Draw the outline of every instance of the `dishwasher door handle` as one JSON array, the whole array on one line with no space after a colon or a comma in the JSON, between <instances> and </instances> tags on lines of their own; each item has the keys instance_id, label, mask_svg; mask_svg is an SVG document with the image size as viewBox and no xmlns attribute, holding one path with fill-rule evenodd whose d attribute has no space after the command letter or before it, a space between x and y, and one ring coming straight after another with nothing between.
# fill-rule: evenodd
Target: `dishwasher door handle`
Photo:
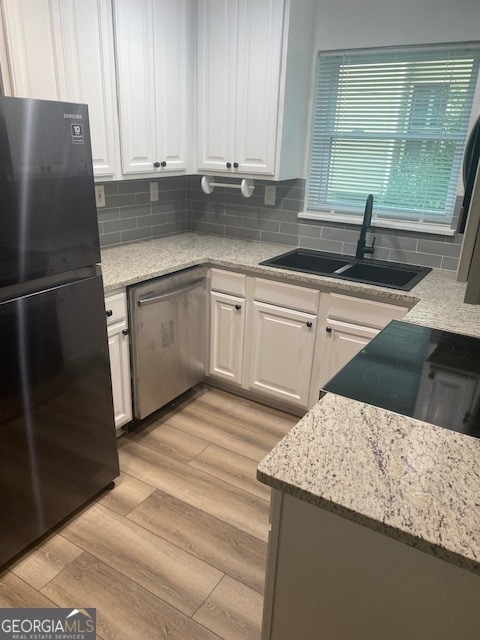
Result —
<instances>
[{"instance_id":1,"label":"dishwasher door handle","mask_svg":"<svg viewBox=\"0 0 480 640\"><path fill-rule=\"evenodd\" d=\"M160 295L156 295L151 297L139 298L137 302L138 302L138 306L143 306L174 298L184 294L196 288L201 284L205 282L205 278L200 278L181 288Z\"/></svg>"}]
</instances>

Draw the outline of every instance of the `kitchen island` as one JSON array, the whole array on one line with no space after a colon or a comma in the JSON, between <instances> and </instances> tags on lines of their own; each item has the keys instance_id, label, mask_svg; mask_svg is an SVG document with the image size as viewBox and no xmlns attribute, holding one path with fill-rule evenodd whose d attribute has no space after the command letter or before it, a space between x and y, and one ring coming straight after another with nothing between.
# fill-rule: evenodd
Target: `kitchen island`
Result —
<instances>
[{"instance_id":1,"label":"kitchen island","mask_svg":"<svg viewBox=\"0 0 480 640\"><path fill-rule=\"evenodd\" d=\"M355 639L375 640L479 638L480 629L480 502L480 440L328 393L290 432L260 464L257 477L272 487L271 531L267 569L263 639L285 640L289 638L342 640Z\"/></svg>"},{"instance_id":2,"label":"kitchen island","mask_svg":"<svg viewBox=\"0 0 480 640\"><path fill-rule=\"evenodd\" d=\"M480 617L468 619L471 602L480 602L480 441L381 409L329 394L312 409L259 465L258 478L273 488L274 500L273 519L280 499L285 502L282 508L313 522L322 519L310 533L319 548L325 548L321 530L328 529L328 519L334 517L333 540L342 533L356 549L356 540L373 535L373 542L366 539L364 548L359 544L354 555L373 546L376 555L368 556L368 565L382 567L382 574L393 577L374 597L389 593L394 584L412 589L424 580L426 590L435 588L428 576L442 588L442 581L453 586L448 598L424 600L424 606L438 605L429 613L437 621L434 635L408 635L383 635L378 625L379 638L475 638L480 637ZM109 290L199 264L206 264L309 286L409 306L410 310L403 320L436 328L480 337L480 308L463 304L464 286L456 281L454 272L434 270L410 292L399 291L261 266L259 262L286 251L288 247L193 234L187 234L107 249L102 252L105 289ZM271 545L267 581L264 638L269 638L272 609L279 591L272 580L279 552L274 539ZM458 612L461 605L468 631L460 630L457 620L453 619L459 634L453 636L439 620L439 612L452 619L448 603ZM355 593L366 593L367 576L358 575L359 567L343 566L343 585L356 585ZM290 599L289 620L295 620L293 602L304 620L313 607L294 588L283 595ZM385 566L395 557L419 577L411 583L400 580L395 563ZM312 583L322 584L322 577L315 574L315 563L306 562L311 572L310 580L303 573L303 581L312 595ZM271 638L320 638L320 629L313 627L311 635L280 635L277 630ZM355 608L353 602L337 603L337 621ZM339 636L330 631L324 637L346 639L341 626L337 624ZM274 536L281 536L281 530L273 522ZM412 590L413 600L419 602L419 594ZM395 612L388 612L387 618L402 611L401 607ZM297 542L305 546L308 540L301 538ZM346 546L340 556L348 558Z\"/></svg>"}]
</instances>

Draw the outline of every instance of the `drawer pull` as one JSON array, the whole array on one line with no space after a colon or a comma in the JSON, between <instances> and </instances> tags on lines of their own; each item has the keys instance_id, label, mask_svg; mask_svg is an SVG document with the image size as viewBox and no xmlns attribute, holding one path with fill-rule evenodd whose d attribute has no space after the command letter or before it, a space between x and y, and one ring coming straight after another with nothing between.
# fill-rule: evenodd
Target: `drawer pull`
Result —
<instances>
[{"instance_id":1,"label":"drawer pull","mask_svg":"<svg viewBox=\"0 0 480 640\"><path fill-rule=\"evenodd\" d=\"M106 315L107 317L111 317L113 315L113 311L111 310L106 310Z\"/></svg>"}]
</instances>

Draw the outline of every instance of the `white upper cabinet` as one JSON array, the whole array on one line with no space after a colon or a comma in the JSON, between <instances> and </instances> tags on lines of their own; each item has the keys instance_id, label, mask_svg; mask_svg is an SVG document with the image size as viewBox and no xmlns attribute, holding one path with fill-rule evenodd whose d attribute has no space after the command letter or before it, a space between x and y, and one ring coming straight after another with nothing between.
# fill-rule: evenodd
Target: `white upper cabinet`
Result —
<instances>
[{"instance_id":1,"label":"white upper cabinet","mask_svg":"<svg viewBox=\"0 0 480 640\"><path fill-rule=\"evenodd\" d=\"M0 0L4 39L0 44L0 61L4 91L15 96L82 102L89 105L94 173L100 179L134 178L199 171L212 174L225 173L282 180L304 175L304 152L313 59L311 41L314 0L120 0Z\"/></svg>"},{"instance_id":2,"label":"white upper cabinet","mask_svg":"<svg viewBox=\"0 0 480 640\"><path fill-rule=\"evenodd\" d=\"M115 176L118 151L118 128L116 116L116 97L111 4L109 0L84 0L80 3L74 0L2 0L7 49L10 65L11 94L15 96L86 103L89 107L89 112L94 172L96 176L108 178Z\"/></svg>"},{"instance_id":3,"label":"white upper cabinet","mask_svg":"<svg viewBox=\"0 0 480 640\"><path fill-rule=\"evenodd\" d=\"M187 122L187 8L190 3L186 0L114 0L117 71L122 165L123 174L181 172L186 170Z\"/></svg>"},{"instance_id":4,"label":"white upper cabinet","mask_svg":"<svg viewBox=\"0 0 480 640\"><path fill-rule=\"evenodd\" d=\"M198 0L198 53L197 57L198 95L198 170L213 173L233 173L286 179L303 175L304 134L310 82L311 55L310 36L312 25L312 3L307 0ZM296 38L295 46L290 42Z\"/></svg>"},{"instance_id":5,"label":"white upper cabinet","mask_svg":"<svg viewBox=\"0 0 480 640\"><path fill-rule=\"evenodd\" d=\"M235 106L235 77L232 71L235 67L235 58L237 2L230 0L201 0L198 4L198 58L197 62L198 88L198 162L199 168L215 171L225 171L228 162L233 166L233 129L232 125Z\"/></svg>"},{"instance_id":6,"label":"white upper cabinet","mask_svg":"<svg viewBox=\"0 0 480 640\"><path fill-rule=\"evenodd\" d=\"M57 51L57 58L63 57L65 64L65 95L67 100L75 102L83 102L88 104L92 144L92 156L95 176L113 177L117 169L118 147L118 126L116 108L115 66L114 55L112 13L110 0L56 0L54 4L57 8L60 19L63 45L61 51Z\"/></svg>"},{"instance_id":7,"label":"white upper cabinet","mask_svg":"<svg viewBox=\"0 0 480 640\"><path fill-rule=\"evenodd\" d=\"M282 42L284 4L283 0L241 0L238 4L238 29L236 75L236 94L234 140L234 161L239 163L238 171L274 174L276 144L279 113L279 85Z\"/></svg>"},{"instance_id":8,"label":"white upper cabinet","mask_svg":"<svg viewBox=\"0 0 480 640\"><path fill-rule=\"evenodd\" d=\"M4 95L11 96L12 94L11 83L9 70L8 57L5 36L4 22L3 20L1 2L0 3L0 95Z\"/></svg>"},{"instance_id":9,"label":"white upper cabinet","mask_svg":"<svg viewBox=\"0 0 480 640\"><path fill-rule=\"evenodd\" d=\"M61 33L54 29L54 22L53 9L49 0L1 0L5 21L4 26L10 66L12 96L53 100L62 99L62 89L64 82L60 76L64 75L64 71L56 55L56 39L61 38Z\"/></svg>"}]
</instances>

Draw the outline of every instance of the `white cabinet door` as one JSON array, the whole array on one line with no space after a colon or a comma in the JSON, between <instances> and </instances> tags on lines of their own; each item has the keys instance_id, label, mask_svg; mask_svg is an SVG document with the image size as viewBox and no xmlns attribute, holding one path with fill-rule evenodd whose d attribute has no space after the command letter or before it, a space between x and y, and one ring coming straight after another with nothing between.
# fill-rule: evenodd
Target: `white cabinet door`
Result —
<instances>
[{"instance_id":1,"label":"white cabinet door","mask_svg":"<svg viewBox=\"0 0 480 640\"><path fill-rule=\"evenodd\" d=\"M113 31L111 5L109 0L84 0L80 3L73 0L3 0L7 47L10 61L12 96L86 103L89 107L92 153L94 172L96 176L113 177L117 167L118 131L116 112L115 70L113 51Z\"/></svg>"},{"instance_id":2,"label":"white cabinet door","mask_svg":"<svg viewBox=\"0 0 480 640\"><path fill-rule=\"evenodd\" d=\"M310 405L317 401L320 389L392 320L401 318L407 313L408 308L374 300L359 298L344 294L336 293L326 293L321 296L319 308L319 316L322 320L319 324L311 387Z\"/></svg>"},{"instance_id":3,"label":"white cabinet door","mask_svg":"<svg viewBox=\"0 0 480 640\"><path fill-rule=\"evenodd\" d=\"M118 293L113 293L106 297L105 302L112 385L115 425L117 429L132 420L132 405L130 361L127 315L127 302L126 295L123 291Z\"/></svg>"},{"instance_id":4,"label":"white cabinet door","mask_svg":"<svg viewBox=\"0 0 480 640\"><path fill-rule=\"evenodd\" d=\"M187 43L188 35L187 30L188 22L187 17L188 3L184 0L154 0L153 22L155 35L153 53L155 64L155 105L157 148L160 164L159 172L186 170L187 140ZM167 163L164 167L161 162Z\"/></svg>"},{"instance_id":5,"label":"white cabinet door","mask_svg":"<svg viewBox=\"0 0 480 640\"><path fill-rule=\"evenodd\" d=\"M305 407L307 407L315 341L317 316L255 301L252 308L252 318L249 357L250 355L248 383L249 388L265 395Z\"/></svg>"},{"instance_id":6,"label":"white cabinet door","mask_svg":"<svg viewBox=\"0 0 480 640\"><path fill-rule=\"evenodd\" d=\"M108 339L111 373L113 399L115 422L115 427L118 428L129 422L132 418L132 411L131 388L128 334L123 333L128 330L126 322L121 322L108 327Z\"/></svg>"},{"instance_id":7,"label":"white cabinet door","mask_svg":"<svg viewBox=\"0 0 480 640\"><path fill-rule=\"evenodd\" d=\"M243 353L245 326L245 299L221 293L211 292L210 361L209 373L213 376L238 384L242 384L243 362Z\"/></svg>"},{"instance_id":8,"label":"white cabinet door","mask_svg":"<svg viewBox=\"0 0 480 640\"><path fill-rule=\"evenodd\" d=\"M284 2L280 0L200 0L198 7L198 169L220 172L232 172L274 175L275 164Z\"/></svg>"},{"instance_id":9,"label":"white cabinet door","mask_svg":"<svg viewBox=\"0 0 480 640\"><path fill-rule=\"evenodd\" d=\"M321 384L324 385L346 364L380 332L377 329L349 323L332 320L328 320L325 329L326 339L323 343L323 351L321 356L322 362L322 377Z\"/></svg>"},{"instance_id":10,"label":"white cabinet door","mask_svg":"<svg viewBox=\"0 0 480 640\"><path fill-rule=\"evenodd\" d=\"M12 96L53 100L59 100L63 99L62 89L64 85L64 71L62 62L57 56L58 39L62 36L54 28L55 18L52 3L48 0L2 0L2 6L4 17L4 23L11 74Z\"/></svg>"},{"instance_id":11,"label":"white cabinet door","mask_svg":"<svg viewBox=\"0 0 480 640\"><path fill-rule=\"evenodd\" d=\"M239 0L236 81L234 144L233 162L238 163L238 171L242 173L268 174L273 175L275 171L275 162L279 105L280 70L282 47L283 13L284 0Z\"/></svg>"},{"instance_id":12,"label":"white cabinet door","mask_svg":"<svg viewBox=\"0 0 480 640\"><path fill-rule=\"evenodd\" d=\"M110 0L55 0L54 5L57 9L61 25L62 47L57 50L57 58L62 58L65 65L65 100L75 102L88 103L92 148L92 157L95 176L113 177L118 167L118 132L113 35L112 9Z\"/></svg>"},{"instance_id":13,"label":"white cabinet door","mask_svg":"<svg viewBox=\"0 0 480 640\"><path fill-rule=\"evenodd\" d=\"M0 95L10 96L13 95L12 90L10 72L6 42L6 33L1 7L1 1L0 3Z\"/></svg>"},{"instance_id":14,"label":"white cabinet door","mask_svg":"<svg viewBox=\"0 0 480 640\"><path fill-rule=\"evenodd\" d=\"M115 0L115 25L122 163L123 174L177 171L186 169L186 135L187 31L186 0Z\"/></svg>"},{"instance_id":15,"label":"white cabinet door","mask_svg":"<svg viewBox=\"0 0 480 640\"><path fill-rule=\"evenodd\" d=\"M235 83L237 0L198 0L198 66L197 70L198 82L198 167L202 169L222 172L227 170L227 163L233 164L233 131L235 108Z\"/></svg>"}]
</instances>

